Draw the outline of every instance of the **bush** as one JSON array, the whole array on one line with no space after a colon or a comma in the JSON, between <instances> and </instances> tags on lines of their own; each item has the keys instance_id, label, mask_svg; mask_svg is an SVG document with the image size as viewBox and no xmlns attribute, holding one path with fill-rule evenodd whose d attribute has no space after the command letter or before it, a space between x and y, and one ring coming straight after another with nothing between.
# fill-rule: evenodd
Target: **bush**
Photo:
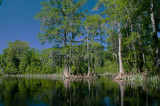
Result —
<instances>
[{"instance_id":1,"label":"bush","mask_svg":"<svg viewBox=\"0 0 160 106\"><path fill-rule=\"evenodd\" d=\"M112 73L116 73L117 71L117 66L116 62L111 61L107 60L104 62L104 67L99 68L95 69L96 74L97 73L99 73L103 74L108 72Z\"/></svg>"}]
</instances>

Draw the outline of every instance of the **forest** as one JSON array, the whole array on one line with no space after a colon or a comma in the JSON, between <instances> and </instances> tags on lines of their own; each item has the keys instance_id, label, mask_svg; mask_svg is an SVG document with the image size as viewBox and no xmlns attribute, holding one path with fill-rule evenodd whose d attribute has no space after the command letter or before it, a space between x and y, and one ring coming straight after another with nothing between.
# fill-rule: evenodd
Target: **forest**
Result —
<instances>
[{"instance_id":1,"label":"forest","mask_svg":"<svg viewBox=\"0 0 160 106\"><path fill-rule=\"evenodd\" d=\"M120 73L116 78L117 79L121 78L124 74L124 73L129 74L145 73L145 75L159 75L160 71L160 25L160 0L98 0L92 11L97 11L100 9L104 10L97 14L91 14L91 12L87 10L82 9L86 4L87 0L48 0L41 3L41 12L35 14L35 19L41 22L40 25L42 31L37 34L37 38L44 46L46 42L47 43L52 44L52 48L50 48L39 50L35 48L31 48L29 42L17 40L13 42L8 42L8 47L4 49L2 54L0 54L0 74L18 75L21 74L51 74L53 73L62 74L66 77L69 77L70 75L85 74L89 76L95 73L101 74L108 73Z\"/></svg>"}]
</instances>

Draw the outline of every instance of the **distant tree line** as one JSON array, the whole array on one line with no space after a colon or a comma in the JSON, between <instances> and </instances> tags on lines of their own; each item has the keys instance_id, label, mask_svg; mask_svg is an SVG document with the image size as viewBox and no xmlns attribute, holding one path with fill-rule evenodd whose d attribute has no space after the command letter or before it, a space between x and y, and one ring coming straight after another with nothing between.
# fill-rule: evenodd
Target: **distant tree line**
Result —
<instances>
[{"instance_id":1,"label":"distant tree line","mask_svg":"<svg viewBox=\"0 0 160 106\"><path fill-rule=\"evenodd\" d=\"M160 0L99 0L93 9L93 11L103 8L101 15L95 14L94 15L87 11L82 11L83 6L86 4L87 0L49 0L41 3L42 7L41 12L36 14L35 18L41 21L41 33L38 33L38 38L41 43L44 44L47 42L53 44L53 48L46 49L42 50L37 50L29 47L29 43L21 41L9 42L8 48L4 49L3 53L0 57L0 61L1 69L5 72L11 74L34 73L49 73L62 72L66 78L72 74L82 73L86 73L89 77L90 74L95 72L99 73L110 72L119 72L119 78L124 74L124 70L127 73L141 73L143 72L151 74L159 74L160 66L160 51L159 53L160 44L158 34L160 31L160 9L159 11L160 4ZM107 43L106 47L102 44Z\"/></svg>"},{"instance_id":2,"label":"distant tree line","mask_svg":"<svg viewBox=\"0 0 160 106\"><path fill-rule=\"evenodd\" d=\"M15 42L8 42L8 46L7 48L3 50L3 54L0 55L0 70L8 74L34 74L38 73L41 74L58 73L62 73L62 70L63 72L65 61L64 63L65 50L62 48L52 48L40 50L33 48L30 47L28 42L24 41L20 41L16 40ZM79 73L83 73L87 72L87 61L85 56L87 52L86 49L85 45L77 45L76 47L72 48L73 52L72 62L73 60L74 62L71 66L71 73L75 74ZM101 55L103 51L103 53L106 51L102 50L105 48L101 45L99 43L97 48L95 48L95 50L97 55L96 58L95 67L99 67L103 65L103 58ZM68 61L67 61L68 63L70 62ZM67 59L69 58L68 56Z\"/></svg>"}]
</instances>

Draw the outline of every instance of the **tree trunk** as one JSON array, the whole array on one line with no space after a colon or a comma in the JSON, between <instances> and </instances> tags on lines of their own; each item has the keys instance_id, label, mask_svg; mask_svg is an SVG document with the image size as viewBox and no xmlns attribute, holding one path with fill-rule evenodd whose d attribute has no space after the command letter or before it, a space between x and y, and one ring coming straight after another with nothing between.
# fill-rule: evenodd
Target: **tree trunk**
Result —
<instances>
[{"instance_id":1,"label":"tree trunk","mask_svg":"<svg viewBox=\"0 0 160 106\"><path fill-rule=\"evenodd\" d=\"M64 65L65 63L64 73L64 77L68 77L68 70L67 57L66 52L64 58L65 62ZM67 36L65 32L65 36L64 34L65 37L64 42L65 49L67 46Z\"/></svg>"},{"instance_id":2,"label":"tree trunk","mask_svg":"<svg viewBox=\"0 0 160 106\"><path fill-rule=\"evenodd\" d=\"M151 0L151 10L150 8L151 14L151 20L153 32L152 36L153 40L153 48L156 58L156 65L158 68L159 64L159 49L158 44L159 44L157 32L156 27L155 19L153 18L155 18L154 15L154 10L153 12L154 5L153 0Z\"/></svg>"},{"instance_id":3,"label":"tree trunk","mask_svg":"<svg viewBox=\"0 0 160 106\"><path fill-rule=\"evenodd\" d=\"M87 49L88 61L88 75L87 76L91 75L90 74L90 67L89 54L89 32L87 30Z\"/></svg>"},{"instance_id":4,"label":"tree trunk","mask_svg":"<svg viewBox=\"0 0 160 106\"><path fill-rule=\"evenodd\" d=\"M120 26L120 22L118 22L118 26L119 36L119 75L114 79L121 79L122 78L124 74L122 61L121 50L121 38L122 38Z\"/></svg>"},{"instance_id":5,"label":"tree trunk","mask_svg":"<svg viewBox=\"0 0 160 106\"><path fill-rule=\"evenodd\" d=\"M123 74L124 73L123 68L122 60L121 51L121 41L122 35L121 34L120 23L118 21L118 25L119 37L119 68L120 74Z\"/></svg>"},{"instance_id":6,"label":"tree trunk","mask_svg":"<svg viewBox=\"0 0 160 106\"><path fill-rule=\"evenodd\" d=\"M94 70L94 62L93 65L93 71L92 69L93 75L95 73Z\"/></svg>"},{"instance_id":7,"label":"tree trunk","mask_svg":"<svg viewBox=\"0 0 160 106\"><path fill-rule=\"evenodd\" d=\"M93 63L92 70L93 75L95 73L94 70L95 58L92 54L93 59L92 57L92 65ZM94 48L92 46L92 52L94 55ZM92 42L94 42L94 37L92 37ZM93 46L93 43L92 44Z\"/></svg>"},{"instance_id":8,"label":"tree trunk","mask_svg":"<svg viewBox=\"0 0 160 106\"><path fill-rule=\"evenodd\" d=\"M71 61L72 49L72 40L71 42L70 50L69 57L69 74L68 72L69 76L71 72Z\"/></svg>"},{"instance_id":9,"label":"tree trunk","mask_svg":"<svg viewBox=\"0 0 160 106\"><path fill-rule=\"evenodd\" d=\"M68 75L70 75L71 71L71 60L69 60L69 70Z\"/></svg>"},{"instance_id":10,"label":"tree trunk","mask_svg":"<svg viewBox=\"0 0 160 106\"><path fill-rule=\"evenodd\" d=\"M67 56L65 56L65 64L64 73L64 77L68 77L68 69L67 60Z\"/></svg>"},{"instance_id":11,"label":"tree trunk","mask_svg":"<svg viewBox=\"0 0 160 106\"><path fill-rule=\"evenodd\" d=\"M118 53L113 53L113 55L114 55L116 59L117 71L119 71L119 64L118 60L119 62L118 57Z\"/></svg>"}]
</instances>

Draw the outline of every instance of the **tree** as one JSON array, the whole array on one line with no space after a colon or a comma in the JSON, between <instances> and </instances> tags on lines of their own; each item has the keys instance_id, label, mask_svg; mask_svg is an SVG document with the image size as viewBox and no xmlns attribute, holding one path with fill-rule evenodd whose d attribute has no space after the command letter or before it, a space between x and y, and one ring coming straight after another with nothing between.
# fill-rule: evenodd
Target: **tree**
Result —
<instances>
[{"instance_id":1,"label":"tree","mask_svg":"<svg viewBox=\"0 0 160 106\"><path fill-rule=\"evenodd\" d=\"M121 49L122 49L121 43L122 35L122 30L121 32L122 25L125 19L126 18L124 14L125 14L124 8L125 9L127 3L126 0L108 0L102 1L104 0L99 0L99 2L97 3L95 8L93 9L95 10L99 8L103 4L106 9L104 10L103 14L107 15L106 16L106 22L110 23L110 21L114 23L115 23L115 26L116 24L118 30L116 31L120 34L118 35L119 37L119 75L115 78L117 79L121 78L123 76L124 72L122 61Z\"/></svg>"},{"instance_id":2,"label":"tree","mask_svg":"<svg viewBox=\"0 0 160 106\"><path fill-rule=\"evenodd\" d=\"M136 73L141 72L150 73L157 73L158 67L156 67L156 65L158 66L159 50L159 46L158 48L159 42L157 34L159 30L159 16L158 14L160 13L158 9L159 5L160 4L158 0L149 1L143 0L108 0L102 1L104 0L99 0L94 9L97 9L103 6L106 8L101 14L106 16L105 20L107 24L107 34L109 34L109 37L107 41L110 45L109 50L114 50L115 52L112 51L116 58L115 54L117 50L119 50L119 65L120 69L119 70L121 74L124 66L126 72ZM116 45L112 45L114 44L114 38L110 37L116 33L114 32L119 33L119 49L116 49ZM123 66L120 65L123 58ZM149 70L151 71L146 71Z\"/></svg>"},{"instance_id":3,"label":"tree","mask_svg":"<svg viewBox=\"0 0 160 106\"><path fill-rule=\"evenodd\" d=\"M6 58L5 61L7 65L6 64L5 72L9 74L21 74L22 72L22 70L19 70L20 61L24 58L22 57L28 54L27 53L30 47L28 43L29 42L21 41L16 40L15 42L8 42L8 46L9 44L8 49L7 47L4 51L4 54L6 54Z\"/></svg>"},{"instance_id":4,"label":"tree","mask_svg":"<svg viewBox=\"0 0 160 106\"><path fill-rule=\"evenodd\" d=\"M111 27L106 29L107 35L109 35L106 40L108 46L107 47L108 50L107 51L111 52L116 59L117 69L118 72L119 70L119 63L118 59L119 61L118 56L118 49L119 45L118 42L119 44L118 39L118 33L115 28L113 23L112 25L111 23ZM111 54L110 57L112 57Z\"/></svg>"},{"instance_id":5,"label":"tree","mask_svg":"<svg viewBox=\"0 0 160 106\"><path fill-rule=\"evenodd\" d=\"M155 48L153 48L156 59L156 66L159 67L160 63L160 59L159 46L158 45L159 43L157 31L157 28L159 28L159 24L157 24L158 22L156 24L155 16L155 12L158 10L155 10L159 8L155 8L155 5L156 3L160 5L160 2L157 0L151 0L150 3L151 7L150 5L150 9L151 15L150 13L151 17L152 31L153 43L153 47ZM159 6L157 5L156 5L157 7Z\"/></svg>"},{"instance_id":6,"label":"tree","mask_svg":"<svg viewBox=\"0 0 160 106\"><path fill-rule=\"evenodd\" d=\"M105 34L101 32L103 32L102 27L102 20L100 16L96 14L97 15L90 15L86 17L85 26L86 31L87 35L87 55L88 59L87 57L88 63L88 77L90 74L90 65L91 63L89 62L92 62L92 70L94 74L95 62L96 55L95 54L96 47L101 46L96 42L94 42L100 40L96 38L99 37L99 38L103 36L101 35Z\"/></svg>"},{"instance_id":7,"label":"tree","mask_svg":"<svg viewBox=\"0 0 160 106\"><path fill-rule=\"evenodd\" d=\"M41 13L38 13L36 16L37 19L41 21L41 29L43 32L38 34L39 40L43 43L47 42L55 44L52 46L56 46L64 48L64 65L64 76L67 77L70 75L70 64L68 67L67 57L69 56L71 59L71 48L69 55L67 53L69 49L69 47L70 43L72 47L72 43L79 29L79 25L81 18L81 13L79 10L79 9L85 2L85 0L76 1L70 0L60 1L62 0L50 0L47 2L43 2L41 3L43 6L41 10ZM68 63L71 64L71 61ZM71 32L71 36L70 38L70 34ZM69 70L68 68L69 66Z\"/></svg>"}]
</instances>

